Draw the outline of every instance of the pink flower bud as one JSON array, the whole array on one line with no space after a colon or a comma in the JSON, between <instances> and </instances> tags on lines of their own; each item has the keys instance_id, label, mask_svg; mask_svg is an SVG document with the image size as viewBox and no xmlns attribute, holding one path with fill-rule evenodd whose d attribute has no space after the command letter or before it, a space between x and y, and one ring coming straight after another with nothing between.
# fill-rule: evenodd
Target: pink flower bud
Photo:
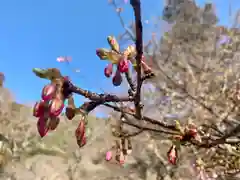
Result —
<instances>
[{"instance_id":1,"label":"pink flower bud","mask_svg":"<svg viewBox=\"0 0 240 180\"><path fill-rule=\"evenodd\" d=\"M197 135L198 131L196 125L191 123L192 124L188 124L188 125L185 129L185 134L189 136L191 138L195 138Z\"/></svg>"},{"instance_id":2,"label":"pink flower bud","mask_svg":"<svg viewBox=\"0 0 240 180\"><path fill-rule=\"evenodd\" d=\"M109 78L112 74L113 70L113 66L114 65L110 64L106 67L105 66L104 72L105 76Z\"/></svg>"},{"instance_id":3,"label":"pink flower bud","mask_svg":"<svg viewBox=\"0 0 240 180\"><path fill-rule=\"evenodd\" d=\"M48 101L52 99L55 94L56 90L56 86L52 84L49 84L45 86L42 91L42 98L44 101Z\"/></svg>"},{"instance_id":4,"label":"pink flower bud","mask_svg":"<svg viewBox=\"0 0 240 180\"><path fill-rule=\"evenodd\" d=\"M141 62L142 68L145 74L151 73L152 71L152 69L143 61Z\"/></svg>"},{"instance_id":5,"label":"pink flower bud","mask_svg":"<svg viewBox=\"0 0 240 180\"><path fill-rule=\"evenodd\" d=\"M112 153L113 152L110 151L106 152L106 159L105 157L106 161L110 161L112 158Z\"/></svg>"},{"instance_id":6,"label":"pink flower bud","mask_svg":"<svg viewBox=\"0 0 240 180\"><path fill-rule=\"evenodd\" d=\"M49 129L48 129L46 121L47 121L47 119L43 117L40 117L38 120L37 124L37 128L40 136L43 137L46 135Z\"/></svg>"},{"instance_id":7,"label":"pink flower bud","mask_svg":"<svg viewBox=\"0 0 240 180\"><path fill-rule=\"evenodd\" d=\"M76 140L77 138L77 144L80 146L78 147L82 147L86 144L86 140L85 127L85 123L82 121L80 121L79 125L75 132Z\"/></svg>"},{"instance_id":8,"label":"pink flower bud","mask_svg":"<svg viewBox=\"0 0 240 180\"><path fill-rule=\"evenodd\" d=\"M64 106L64 104L63 100L56 98L57 99L53 99L50 104L49 107L49 115L55 117L59 116L63 110Z\"/></svg>"},{"instance_id":9,"label":"pink flower bud","mask_svg":"<svg viewBox=\"0 0 240 180\"><path fill-rule=\"evenodd\" d=\"M113 36L109 36L108 35L107 40L112 49L113 50L119 52L120 48L118 43L115 37ZM116 8L120 10L122 8Z\"/></svg>"},{"instance_id":10,"label":"pink flower bud","mask_svg":"<svg viewBox=\"0 0 240 180\"><path fill-rule=\"evenodd\" d=\"M129 68L129 62L127 58L123 58L119 61L118 65L118 69L121 73L125 73L128 72Z\"/></svg>"},{"instance_id":11,"label":"pink flower bud","mask_svg":"<svg viewBox=\"0 0 240 180\"><path fill-rule=\"evenodd\" d=\"M167 154L168 158L168 160L171 164L176 165L176 163L178 156L177 150L175 145L171 146L171 147Z\"/></svg>"},{"instance_id":12,"label":"pink flower bud","mask_svg":"<svg viewBox=\"0 0 240 180\"><path fill-rule=\"evenodd\" d=\"M112 80L113 85L116 86L120 86L122 82L122 78L121 73L117 70Z\"/></svg>"},{"instance_id":13,"label":"pink flower bud","mask_svg":"<svg viewBox=\"0 0 240 180\"><path fill-rule=\"evenodd\" d=\"M123 153L121 152L120 153L119 162L122 166L125 162L125 157Z\"/></svg>"},{"instance_id":14,"label":"pink flower bud","mask_svg":"<svg viewBox=\"0 0 240 180\"><path fill-rule=\"evenodd\" d=\"M42 100L40 101L35 103L33 110L33 116L38 117L42 116L44 113L44 101Z\"/></svg>"}]
</instances>

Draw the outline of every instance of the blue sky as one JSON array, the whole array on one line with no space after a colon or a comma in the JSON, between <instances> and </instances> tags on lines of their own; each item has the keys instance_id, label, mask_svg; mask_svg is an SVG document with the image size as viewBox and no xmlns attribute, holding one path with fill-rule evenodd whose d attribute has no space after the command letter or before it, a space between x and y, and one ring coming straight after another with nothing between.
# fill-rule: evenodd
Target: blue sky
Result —
<instances>
[{"instance_id":1,"label":"blue sky","mask_svg":"<svg viewBox=\"0 0 240 180\"><path fill-rule=\"evenodd\" d=\"M42 88L47 82L34 76L32 72L32 68L37 67L43 68L54 67L60 68L64 74L69 75L75 83L84 88L100 92L99 87L106 90L112 91L111 80L105 79L103 73L106 62L101 61L96 57L95 52L96 48L103 47L108 47L106 37L111 34L116 36L123 31L119 21L112 7L108 5L107 0L87 0L83 1L77 0L9 0L0 2L0 71L4 72L6 76L6 86L12 91L15 96L17 101L26 103L33 102L40 99L40 93ZM150 19L154 16L161 13L162 5L162 1L158 0L142 0L143 6L143 20ZM228 1L224 0L216 0L217 11L220 17L221 23L228 24ZM70 68L64 64L56 62L56 58L62 55L67 55L72 56L73 60L72 66L81 70L78 74L72 72ZM126 23L133 19L132 12L128 4L123 14ZM240 0L232 0L233 7L236 9L240 6ZM202 5L205 1L197 1Z\"/></svg>"}]
</instances>

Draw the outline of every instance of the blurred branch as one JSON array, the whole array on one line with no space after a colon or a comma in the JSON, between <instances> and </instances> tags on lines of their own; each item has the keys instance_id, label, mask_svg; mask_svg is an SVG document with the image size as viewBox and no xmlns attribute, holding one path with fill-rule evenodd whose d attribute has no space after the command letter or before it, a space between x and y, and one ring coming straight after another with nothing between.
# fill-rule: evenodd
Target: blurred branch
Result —
<instances>
[{"instance_id":1,"label":"blurred branch","mask_svg":"<svg viewBox=\"0 0 240 180\"><path fill-rule=\"evenodd\" d=\"M127 28L121 15L121 11L117 11L117 14L119 18L120 22L122 26L126 32L125 33L129 35L132 40L135 41L136 39L133 34L130 30L130 29ZM115 0L112 0L111 3L115 9L116 11L118 8L118 7Z\"/></svg>"}]
</instances>

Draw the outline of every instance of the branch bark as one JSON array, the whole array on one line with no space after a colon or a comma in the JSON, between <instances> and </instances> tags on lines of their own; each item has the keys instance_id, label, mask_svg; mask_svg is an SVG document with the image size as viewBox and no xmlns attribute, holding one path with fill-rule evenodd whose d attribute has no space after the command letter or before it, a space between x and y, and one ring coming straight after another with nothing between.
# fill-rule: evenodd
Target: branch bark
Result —
<instances>
[{"instance_id":1,"label":"branch bark","mask_svg":"<svg viewBox=\"0 0 240 180\"><path fill-rule=\"evenodd\" d=\"M141 64L143 53L143 43L142 30L141 11L141 1L139 0L131 0L130 3L133 9L135 18L136 34L136 51L137 49L136 62L137 80L137 87L134 101L136 110L136 117L137 115L138 119L142 119L141 109L142 111L141 102L141 88L142 84L141 69Z\"/></svg>"}]
</instances>

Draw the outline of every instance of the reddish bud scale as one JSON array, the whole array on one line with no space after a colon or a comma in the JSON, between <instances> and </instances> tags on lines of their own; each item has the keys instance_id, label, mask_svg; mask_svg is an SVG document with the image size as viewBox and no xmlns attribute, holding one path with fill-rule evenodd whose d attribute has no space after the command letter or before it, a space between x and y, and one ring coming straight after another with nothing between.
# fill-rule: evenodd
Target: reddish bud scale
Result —
<instances>
[{"instance_id":1,"label":"reddish bud scale","mask_svg":"<svg viewBox=\"0 0 240 180\"><path fill-rule=\"evenodd\" d=\"M68 119L68 120L72 120L74 118L75 114L75 110L73 108L67 107L66 110L65 114Z\"/></svg>"},{"instance_id":2,"label":"reddish bud scale","mask_svg":"<svg viewBox=\"0 0 240 180\"><path fill-rule=\"evenodd\" d=\"M52 129L52 131L56 129L60 122L60 118L58 117L52 117L50 118L49 127L51 131Z\"/></svg>"}]
</instances>

